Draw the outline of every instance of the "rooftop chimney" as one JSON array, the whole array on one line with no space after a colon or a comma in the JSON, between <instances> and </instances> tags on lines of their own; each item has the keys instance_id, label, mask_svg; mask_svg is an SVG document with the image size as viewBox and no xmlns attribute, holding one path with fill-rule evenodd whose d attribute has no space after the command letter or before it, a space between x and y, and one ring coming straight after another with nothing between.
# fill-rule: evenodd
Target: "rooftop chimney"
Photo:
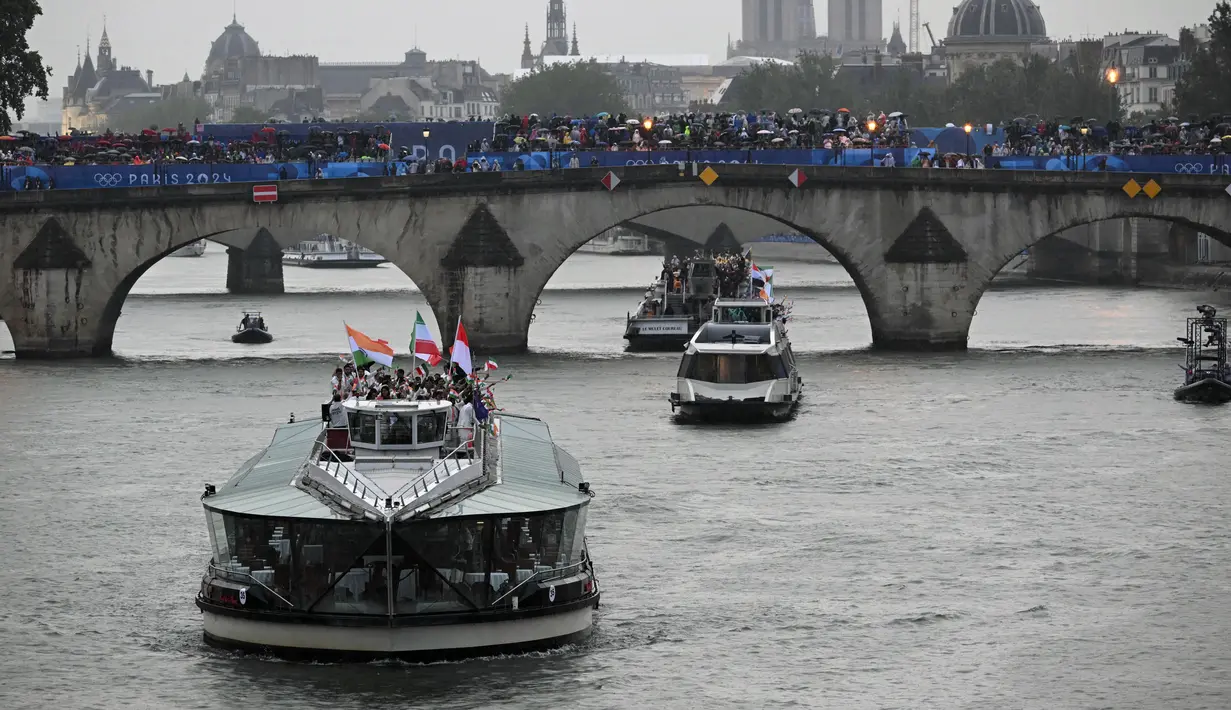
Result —
<instances>
[{"instance_id":1,"label":"rooftop chimney","mask_svg":"<svg viewBox=\"0 0 1231 710\"><path fill-rule=\"evenodd\" d=\"M146 70L146 78L147 84L151 90L154 88L153 75L153 70Z\"/></svg>"}]
</instances>

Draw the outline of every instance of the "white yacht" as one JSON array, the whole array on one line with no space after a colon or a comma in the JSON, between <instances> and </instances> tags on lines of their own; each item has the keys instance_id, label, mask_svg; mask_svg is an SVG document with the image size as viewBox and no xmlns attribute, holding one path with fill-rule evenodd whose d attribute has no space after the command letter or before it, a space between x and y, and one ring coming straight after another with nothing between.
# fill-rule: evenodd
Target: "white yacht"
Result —
<instances>
[{"instance_id":1,"label":"white yacht","mask_svg":"<svg viewBox=\"0 0 1231 710\"><path fill-rule=\"evenodd\" d=\"M386 259L375 252L343 239L327 234L321 234L317 238L303 241L292 247L283 250L283 265L311 268L361 268L376 267L386 263Z\"/></svg>"},{"instance_id":2,"label":"white yacht","mask_svg":"<svg viewBox=\"0 0 1231 710\"><path fill-rule=\"evenodd\" d=\"M800 399L802 383L782 318L771 303L757 299L719 299L714 302L712 319L700 326L688 345L678 371L676 391L670 395L672 409L681 419L718 420L784 420L792 415Z\"/></svg>"},{"instance_id":3,"label":"white yacht","mask_svg":"<svg viewBox=\"0 0 1231 710\"><path fill-rule=\"evenodd\" d=\"M205 641L213 645L292 658L354 660L390 657L429 661L553 648L588 636L601 593L586 546L585 527L591 493L574 458L553 443L547 424L538 419L495 412L473 430L451 427L448 401L349 401L334 412L325 404L321 421L292 422L278 427L270 444L220 487L208 485L202 498L213 553L195 601L203 616Z\"/></svg>"}]
</instances>

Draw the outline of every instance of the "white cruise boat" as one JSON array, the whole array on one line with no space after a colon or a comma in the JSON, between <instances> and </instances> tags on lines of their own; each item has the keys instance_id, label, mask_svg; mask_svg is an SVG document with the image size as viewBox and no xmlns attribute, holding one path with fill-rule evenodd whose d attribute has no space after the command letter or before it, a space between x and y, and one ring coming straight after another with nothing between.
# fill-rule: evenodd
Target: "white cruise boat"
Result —
<instances>
[{"instance_id":1,"label":"white cruise boat","mask_svg":"<svg viewBox=\"0 0 1231 710\"><path fill-rule=\"evenodd\" d=\"M205 240L199 240L180 248L170 254L173 257L200 257L206 252L206 244Z\"/></svg>"},{"instance_id":2,"label":"white cruise boat","mask_svg":"<svg viewBox=\"0 0 1231 710\"><path fill-rule=\"evenodd\" d=\"M362 268L377 267L386 262L385 258L370 250L348 241L328 234L323 234L314 239L302 241L293 247L284 250L282 260L284 265L312 268Z\"/></svg>"},{"instance_id":3,"label":"white cruise boat","mask_svg":"<svg viewBox=\"0 0 1231 710\"><path fill-rule=\"evenodd\" d=\"M578 252L617 256L632 255L645 255L653 253L649 237L624 228L618 227L605 232L578 248Z\"/></svg>"},{"instance_id":4,"label":"white cruise boat","mask_svg":"<svg viewBox=\"0 0 1231 710\"><path fill-rule=\"evenodd\" d=\"M585 525L591 494L575 460L553 442L547 425L538 419L499 413L479 426L469 447L449 424L451 404L445 401L349 401L333 415L347 426L330 428L330 405L323 406L322 421L293 422L278 427L270 444L220 487L208 486L202 498L213 553L195 602L203 614L205 640L213 645L292 658L355 660L389 657L428 661L552 648L587 637L601 593L586 546Z\"/></svg>"},{"instance_id":5,"label":"white cruise boat","mask_svg":"<svg viewBox=\"0 0 1231 710\"><path fill-rule=\"evenodd\" d=\"M801 397L802 383L782 318L778 317L773 306L765 301L756 299L718 299L714 304L712 318L700 327L689 343L679 367L676 391L670 395L672 410L682 419L711 420L784 420L792 415Z\"/></svg>"}]
</instances>

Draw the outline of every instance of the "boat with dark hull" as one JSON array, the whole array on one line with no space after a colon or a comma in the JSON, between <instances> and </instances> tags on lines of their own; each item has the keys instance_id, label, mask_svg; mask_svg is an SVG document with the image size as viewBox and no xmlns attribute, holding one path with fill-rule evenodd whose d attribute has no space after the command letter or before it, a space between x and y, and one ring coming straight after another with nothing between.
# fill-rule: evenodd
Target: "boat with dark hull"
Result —
<instances>
[{"instance_id":1,"label":"boat with dark hull","mask_svg":"<svg viewBox=\"0 0 1231 710\"><path fill-rule=\"evenodd\" d=\"M1227 318L1217 316L1216 308L1206 305L1198 306L1199 317L1187 319L1187 335L1176 339L1186 346L1186 360L1183 366L1186 381L1174 391L1175 399L1190 403L1223 404L1231 401L1231 367L1227 358Z\"/></svg>"},{"instance_id":2,"label":"boat with dark hull","mask_svg":"<svg viewBox=\"0 0 1231 710\"><path fill-rule=\"evenodd\" d=\"M718 295L715 261L711 258L694 258L682 266L678 283L669 265L664 265L663 274L647 291L635 315L627 315L624 337L629 351L678 351L685 346L701 324L708 320L713 302Z\"/></svg>"},{"instance_id":3,"label":"boat with dark hull","mask_svg":"<svg viewBox=\"0 0 1231 710\"><path fill-rule=\"evenodd\" d=\"M690 342L679 367L676 391L670 395L672 410L679 420L757 422L783 421L793 416L801 397L803 383L798 371L782 316L770 303L761 300L720 299L715 302L713 318L701 326Z\"/></svg>"},{"instance_id":4,"label":"boat with dark hull","mask_svg":"<svg viewBox=\"0 0 1231 710\"><path fill-rule=\"evenodd\" d=\"M468 429L451 425L453 405L448 401L354 400L323 406L322 421L292 422L278 427L269 446L247 462L224 486L208 486L202 499L213 553L195 601L203 616L205 640L211 645L301 659L360 660L395 657L413 661L433 661L553 648L588 637L601 594L584 538L590 492L575 460L553 442L547 424L535 418L499 413Z\"/></svg>"},{"instance_id":5,"label":"boat with dark hull","mask_svg":"<svg viewBox=\"0 0 1231 710\"><path fill-rule=\"evenodd\" d=\"M242 344L266 344L273 341L273 336L268 330L264 320L260 312L245 312L243 319L231 338L233 343Z\"/></svg>"}]
</instances>

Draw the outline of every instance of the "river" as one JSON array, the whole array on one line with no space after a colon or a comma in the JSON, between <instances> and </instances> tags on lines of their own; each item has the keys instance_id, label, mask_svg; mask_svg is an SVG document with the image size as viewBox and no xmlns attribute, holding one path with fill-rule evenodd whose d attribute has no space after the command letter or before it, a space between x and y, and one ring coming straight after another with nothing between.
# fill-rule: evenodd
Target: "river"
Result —
<instances>
[{"instance_id":1,"label":"river","mask_svg":"<svg viewBox=\"0 0 1231 710\"><path fill-rule=\"evenodd\" d=\"M778 294L795 301L790 335L802 361L806 400L794 422L751 429L673 424L666 399L678 363L675 354L623 354L622 323L657 266L653 258L576 255L563 266L541 298L527 355L501 357L501 406L546 418L558 442L576 456L596 492L587 535L605 593L592 640L552 653L444 664L305 665L234 655L205 647L193 598L209 554L199 496L204 483L222 483L293 412L315 412L344 343L342 321L404 349L417 308L434 323L410 282L391 266L363 272L286 271L286 296L234 297L224 293L226 256L213 244L201 259L164 259L137 284L116 330L116 360L44 363L0 359L0 538L6 541L0 575L0 706L7 708L696 708L1225 708L1231 705L1231 618L1227 611L1231 490L1225 456L1231 409L1180 405L1171 399L1182 356L1173 340L1199 301L1231 309L1227 293L1017 285L994 288L980 303L967 354L918 355L870 353L867 314L849 278L837 265L776 263ZM228 338L245 307L262 310L278 340L257 348L232 345ZM0 352L13 347L0 326Z\"/></svg>"}]
</instances>

